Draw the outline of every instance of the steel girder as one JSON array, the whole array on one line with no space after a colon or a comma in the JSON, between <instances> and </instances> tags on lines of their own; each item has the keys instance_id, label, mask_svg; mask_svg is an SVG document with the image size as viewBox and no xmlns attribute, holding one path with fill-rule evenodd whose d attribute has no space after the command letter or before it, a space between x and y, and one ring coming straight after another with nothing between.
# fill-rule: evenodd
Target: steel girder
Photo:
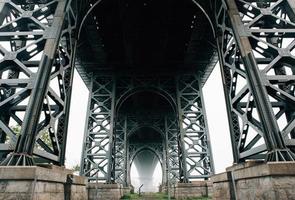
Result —
<instances>
[{"instance_id":1,"label":"steel girder","mask_svg":"<svg viewBox=\"0 0 295 200\"><path fill-rule=\"evenodd\" d=\"M265 159L268 161L277 161L294 160L294 154L289 150L294 148L294 134L295 122L294 111L295 99L294 95L295 33L295 5L293 0L269 0L264 1L256 0L225 0L223 1L216 1L216 22L219 35L218 38L220 61L231 131L234 156L235 162L240 162L247 159Z\"/></svg>"},{"instance_id":2,"label":"steel girder","mask_svg":"<svg viewBox=\"0 0 295 200\"><path fill-rule=\"evenodd\" d=\"M181 171L180 177L181 181L186 182L193 179L203 178L208 179L214 172L214 168L207 122L205 108L203 99L202 90L198 76L192 75L182 75L177 78L177 96L178 108L180 132L179 145L183 150L182 154L180 154L179 159L184 160L180 162L184 166L180 166Z\"/></svg>"},{"instance_id":3,"label":"steel girder","mask_svg":"<svg viewBox=\"0 0 295 200\"><path fill-rule=\"evenodd\" d=\"M0 59L0 145L1 159L7 158L0 164L5 165L32 165L36 162L50 162L60 165L64 165L66 138L73 71L73 62L75 51L75 40L73 35L76 25L76 13L73 1L59 0L35 1L10 0L0 2ZM11 126L19 126L20 131L16 128ZM36 157L39 159L32 159Z\"/></svg>"}]
</instances>

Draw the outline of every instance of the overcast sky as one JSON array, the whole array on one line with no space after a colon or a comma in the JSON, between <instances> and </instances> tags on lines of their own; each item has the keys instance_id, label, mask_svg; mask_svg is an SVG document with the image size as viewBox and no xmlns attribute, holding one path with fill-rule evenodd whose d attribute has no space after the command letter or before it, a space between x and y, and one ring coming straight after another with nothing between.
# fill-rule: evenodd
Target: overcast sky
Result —
<instances>
[{"instance_id":1,"label":"overcast sky","mask_svg":"<svg viewBox=\"0 0 295 200\"><path fill-rule=\"evenodd\" d=\"M219 173L224 171L226 167L230 166L232 163L232 155L229 131L228 126L221 78L219 66L216 66L210 77L204 87L203 90L209 127L211 141L216 172ZM80 164L85 123L88 97L88 91L86 87L76 71L75 70L74 78L69 125L69 130L67 143L66 162L66 167L70 168L75 165ZM161 172L155 172L154 177L161 177L160 176ZM136 179L137 173L134 172L133 179ZM158 178L155 182L160 181L160 179ZM155 171L161 171L160 169ZM158 165L157 169L159 169Z\"/></svg>"}]
</instances>

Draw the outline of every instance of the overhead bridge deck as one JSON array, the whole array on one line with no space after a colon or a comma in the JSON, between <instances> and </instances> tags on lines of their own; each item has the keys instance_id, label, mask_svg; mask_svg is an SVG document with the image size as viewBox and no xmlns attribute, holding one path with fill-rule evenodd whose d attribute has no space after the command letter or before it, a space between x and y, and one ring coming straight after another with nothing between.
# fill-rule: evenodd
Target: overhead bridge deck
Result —
<instances>
[{"instance_id":1,"label":"overhead bridge deck","mask_svg":"<svg viewBox=\"0 0 295 200\"><path fill-rule=\"evenodd\" d=\"M85 15L81 26L78 44L76 68L84 81L88 86L90 81L89 74L98 75L104 74L127 75L133 74L144 75L150 74L157 75L170 73L173 75L180 73L198 73L201 78L203 85L212 71L218 60L216 42L210 14L211 3L204 1L198 1L198 3L188 0L180 1L174 0L152 1L141 0L137 1L124 0L124 1L109 0L94 4L89 3L90 12Z\"/></svg>"}]
</instances>

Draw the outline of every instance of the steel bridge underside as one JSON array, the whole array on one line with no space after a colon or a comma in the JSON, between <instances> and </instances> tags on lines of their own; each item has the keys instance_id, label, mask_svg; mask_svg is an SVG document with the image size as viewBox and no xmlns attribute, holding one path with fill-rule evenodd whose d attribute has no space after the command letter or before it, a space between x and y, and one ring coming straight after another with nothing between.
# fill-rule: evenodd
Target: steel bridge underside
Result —
<instances>
[{"instance_id":1,"label":"steel bridge underside","mask_svg":"<svg viewBox=\"0 0 295 200\"><path fill-rule=\"evenodd\" d=\"M34 165L44 163L64 165L68 124L74 68L76 68L89 90L88 104L81 163L81 175L87 176L90 181L118 182L127 186L131 184L130 175L131 162L142 152L149 150L158 158L163 170L163 183L168 185L198 179L208 179L214 172L214 167L202 88L217 62L219 61L228 115L234 162L239 163L249 160L282 161L294 161L295 141L295 4L293 0L183 0L139 1L121 0L84 1L56 0L7 0L0 3L0 155L1 165Z\"/></svg>"}]
</instances>

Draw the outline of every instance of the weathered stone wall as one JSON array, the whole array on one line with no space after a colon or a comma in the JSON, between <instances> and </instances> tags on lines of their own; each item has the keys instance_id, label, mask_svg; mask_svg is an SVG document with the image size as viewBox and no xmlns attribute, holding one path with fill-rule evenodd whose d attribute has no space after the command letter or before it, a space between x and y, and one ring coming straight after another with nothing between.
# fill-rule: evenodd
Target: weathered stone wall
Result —
<instances>
[{"instance_id":1,"label":"weathered stone wall","mask_svg":"<svg viewBox=\"0 0 295 200\"><path fill-rule=\"evenodd\" d=\"M73 176L73 183L71 185L71 196L70 200L88 200L88 194L86 184L87 182L85 177L77 176Z\"/></svg>"},{"instance_id":2,"label":"weathered stone wall","mask_svg":"<svg viewBox=\"0 0 295 200\"><path fill-rule=\"evenodd\" d=\"M114 184L96 183L89 183L87 187L88 191L88 200L119 200L123 195L123 188L118 184Z\"/></svg>"},{"instance_id":3,"label":"weathered stone wall","mask_svg":"<svg viewBox=\"0 0 295 200\"><path fill-rule=\"evenodd\" d=\"M207 197L212 195L212 183L209 181L194 181L190 183L177 183L176 186L170 188L170 193L171 197L173 197L177 199L183 199L195 197ZM161 186L162 193L163 192L167 192L167 187L165 186Z\"/></svg>"},{"instance_id":4,"label":"weathered stone wall","mask_svg":"<svg viewBox=\"0 0 295 200\"><path fill-rule=\"evenodd\" d=\"M73 176L71 171L63 168L50 166L50 168L38 167L34 166L32 167L0 167L0 199L7 200L66 200L70 198L73 200L87 200L86 183L85 179L83 177Z\"/></svg>"},{"instance_id":5,"label":"weathered stone wall","mask_svg":"<svg viewBox=\"0 0 295 200\"><path fill-rule=\"evenodd\" d=\"M229 168L228 167L227 171L231 170L233 175L234 185L236 189L236 195L237 199L258 200L295 200L295 162L282 162L280 163L273 163L261 164L254 166L249 166ZM230 199L230 190L233 186L227 173L222 173L212 177L213 187L213 199L223 199L225 200ZM233 188L231 191L234 193Z\"/></svg>"}]
</instances>

